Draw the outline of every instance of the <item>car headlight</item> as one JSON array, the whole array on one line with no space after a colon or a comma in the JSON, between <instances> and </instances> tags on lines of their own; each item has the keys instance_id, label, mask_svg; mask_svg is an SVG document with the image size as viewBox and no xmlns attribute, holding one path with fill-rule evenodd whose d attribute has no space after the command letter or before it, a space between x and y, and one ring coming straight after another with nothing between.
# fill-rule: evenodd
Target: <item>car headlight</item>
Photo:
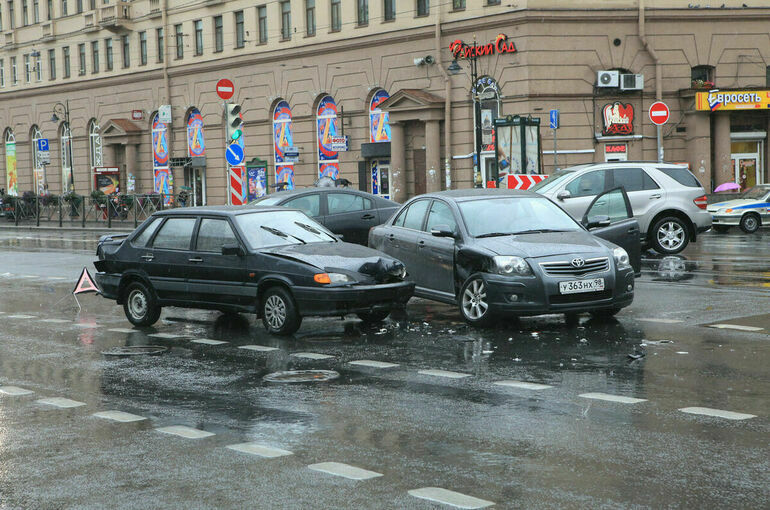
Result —
<instances>
[{"instance_id":1,"label":"car headlight","mask_svg":"<svg viewBox=\"0 0 770 510\"><path fill-rule=\"evenodd\" d=\"M505 275L512 275L525 276L532 275L532 271L528 263L523 258L515 256L495 256L493 259L496 271L500 274Z\"/></svg>"},{"instance_id":2,"label":"car headlight","mask_svg":"<svg viewBox=\"0 0 770 510\"><path fill-rule=\"evenodd\" d=\"M618 269L626 269L630 267L630 259L628 254L624 248L618 247L613 250L613 255L616 265Z\"/></svg>"},{"instance_id":3,"label":"car headlight","mask_svg":"<svg viewBox=\"0 0 770 510\"><path fill-rule=\"evenodd\" d=\"M314 281L321 284L332 284L351 283L355 281L353 278L345 274L337 273L320 273L314 275Z\"/></svg>"}]
</instances>

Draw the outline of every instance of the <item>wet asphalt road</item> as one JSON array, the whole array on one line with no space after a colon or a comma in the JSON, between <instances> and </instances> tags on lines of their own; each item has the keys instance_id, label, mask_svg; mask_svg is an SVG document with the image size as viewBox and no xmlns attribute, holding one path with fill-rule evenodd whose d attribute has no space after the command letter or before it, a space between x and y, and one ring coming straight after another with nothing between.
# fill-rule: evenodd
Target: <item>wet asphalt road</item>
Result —
<instances>
[{"instance_id":1,"label":"wet asphalt road","mask_svg":"<svg viewBox=\"0 0 770 510\"><path fill-rule=\"evenodd\" d=\"M133 331L118 306L94 295L80 296L81 311L70 294L80 270L92 261L97 233L0 231L0 390L13 386L35 392L27 395L0 394L0 508L452 508L408 494L416 488L439 487L491 502L500 508L587 508L610 507L766 508L770 499L770 300L770 230L755 236L705 234L680 257L657 258L648 253L634 303L609 324L582 317L578 325L567 325L560 315L504 322L489 331L470 330L451 307L414 299L405 314L368 330L357 319L307 319L294 339L271 338L254 318L168 308L154 329ZM279 384L263 382L263 375L285 369L335 369L342 377L327 383ZM340 462L383 475L365 480L353 480L307 468L322 462ZM150 344L169 347L162 355L118 358L100 354L111 347ZM268 459L226 448L247 441L293 453ZM178 424L215 434L195 440L162 433L156 429ZM740 420L681 412L690 406L756 415ZM138 422L120 423L92 416L113 409L147 418ZM85 404L66 410L36 401L59 396ZM644 400L629 403L587 398L586 393L598 393ZM524 381L548 386L536 389L499 385L500 381ZM362 359L398 364L380 369L349 363ZM228 342L216 345L192 342L201 338ZM259 351L240 348L249 344L276 348ZM329 358L309 359L299 353L324 354ZM426 370L450 371L439 376L419 373Z\"/></svg>"}]
</instances>

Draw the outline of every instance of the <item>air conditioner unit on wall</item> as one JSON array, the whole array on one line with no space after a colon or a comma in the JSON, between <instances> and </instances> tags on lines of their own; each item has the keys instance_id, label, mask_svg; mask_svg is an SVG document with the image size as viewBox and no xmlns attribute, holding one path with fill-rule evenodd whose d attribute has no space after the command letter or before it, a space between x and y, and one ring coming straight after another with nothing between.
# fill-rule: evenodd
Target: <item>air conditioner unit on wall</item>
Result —
<instances>
[{"instance_id":1,"label":"air conditioner unit on wall","mask_svg":"<svg viewBox=\"0 0 770 510\"><path fill-rule=\"evenodd\" d=\"M620 77L620 90L643 90L644 86L644 76L641 74L621 74Z\"/></svg>"},{"instance_id":2,"label":"air conditioner unit on wall","mask_svg":"<svg viewBox=\"0 0 770 510\"><path fill-rule=\"evenodd\" d=\"M606 70L602 70L597 72L597 87L619 87L619 77L620 75L618 71Z\"/></svg>"}]
</instances>

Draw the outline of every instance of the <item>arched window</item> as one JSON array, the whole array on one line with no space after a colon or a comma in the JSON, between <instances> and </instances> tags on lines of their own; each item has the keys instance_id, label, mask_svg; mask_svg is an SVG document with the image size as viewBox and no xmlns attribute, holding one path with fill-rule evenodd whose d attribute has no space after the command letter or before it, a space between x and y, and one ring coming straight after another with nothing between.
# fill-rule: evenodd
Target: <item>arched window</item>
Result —
<instances>
[{"instance_id":1,"label":"arched window","mask_svg":"<svg viewBox=\"0 0 770 510\"><path fill-rule=\"evenodd\" d=\"M339 176L339 165L338 152L332 149L332 139L339 134L337 114L337 106L334 100L329 94L322 97L318 104L317 113L318 165L318 172L319 178L324 177L329 177L336 180Z\"/></svg>"},{"instance_id":2,"label":"arched window","mask_svg":"<svg viewBox=\"0 0 770 510\"><path fill-rule=\"evenodd\" d=\"M69 124L66 122L62 122L60 130L60 146L61 152L60 156L61 160L62 176L62 193L74 191L74 184L72 164L72 149L71 145L72 141L71 133Z\"/></svg>"},{"instance_id":3,"label":"arched window","mask_svg":"<svg viewBox=\"0 0 770 510\"><path fill-rule=\"evenodd\" d=\"M18 196L18 187L17 166L16 155L15 136L11 128L7 128L4 136L5 144L6 166L6 193L13 196Z\"/></svg>"},{"instance_id":4,"label":"arched window","mask_svg":"<svg viewBox=\"0 0 770 510\"><path fill-rule=\"evenodd\" d=\"M294 148L293 135L293 126L291 109L287 101L281 99L276 105L273 112L274 158L276 176L275 183L286 183L286 189L294 189L294 160L286 157L286 148Z\"/></svg>"},{"instance_id":5,"label":"arched window","mask_svg":"<svg viewBox=\"0 0 770 510\"><path fill-rule=\"evenodd\" d=\"M38 144L39 140L44 139L40 128L34 124L30 130L31 148L32 156L33 178L34 187L38 195L39 194L43 194L45 190L45 178L44 174L45 170L45 166L41 160Z\"/></svg>"},{"instance_id":6,"label":"arched window","mask_svg":"<svg viewBox=\"0 0 770 510\"><path fill-rule=\"evenodd\" d=\"M91 168L103 166L102 147L102 139L100 133L100 127L95 119L91 119L88 124L89 142L89 151Z\"/></svg>"},{"instance_id":7,"label":"arched window","mask_svg":"<svg viewBox=\"0 0 770 510\"><path fill-rule=\"evenodd\" d=\"M370 131L370 142L391 142L391 133L389 123L389 114L380 110L379 105L390 97L388 93L385 89L379 89L373 95L369 107Z\"/></svg>"}]
</instances>

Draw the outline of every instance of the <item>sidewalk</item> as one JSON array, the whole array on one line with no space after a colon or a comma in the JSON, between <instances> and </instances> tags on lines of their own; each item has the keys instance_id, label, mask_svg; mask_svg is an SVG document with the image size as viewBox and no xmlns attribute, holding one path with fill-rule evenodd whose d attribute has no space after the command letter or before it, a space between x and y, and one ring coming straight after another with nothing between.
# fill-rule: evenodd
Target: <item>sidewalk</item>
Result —
<instances>
[{"instance_id":1,"label":"sidewalk","mask_svg":"<svg viewBox=\"0 0 770 510\"><path fill-rule=\"evenodd\" d=\"M19 225L15 225L13 221L9 221L5 218L0 218L0 231L62 231L80 231L103 232L107 233L114 232L131 232L134 230L133 221L119 222L115 220L109 228L106 222L96 222L92 221L86 222L85 227L83 227L81 222L63 222L61 228L57 221L41 221L39 227L33 222L24 221L19 223Z\"/></svg>"}]
</instances>

